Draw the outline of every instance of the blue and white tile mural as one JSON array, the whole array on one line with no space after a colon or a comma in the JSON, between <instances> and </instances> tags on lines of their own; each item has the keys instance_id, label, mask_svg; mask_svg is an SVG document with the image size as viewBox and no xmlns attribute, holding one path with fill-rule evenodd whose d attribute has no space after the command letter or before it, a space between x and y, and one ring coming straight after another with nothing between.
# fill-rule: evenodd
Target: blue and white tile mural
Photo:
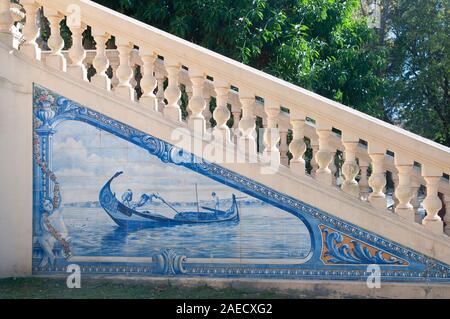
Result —
<instances>
[{"instance_id":1,"label":"blue and white tile mural","mask_svg":"<svg viewBox=\"0 0 450 319\"><path fill-rule=\"evenodd\" d=\"M61 196L66 228L71 237L72 253L76 255L101 256L153 256L163 248L171 248L187 256L198 258L305 258L310 250L309 232L299 219L281 210L186 168L170 163L164 163L141 148L109 133L83 122L67 121L59 125L53 139L53 171L64 191Z\"/></svg>"},{"instance_id":2,"label":"blue and white tile mural","mask_svg":"<svg viewBox=\"0 0 450 319\"><path fill-rule=\"evenodd\" d=\"M42 87L34 85L34 185L33 240L33 273L38 274L51 274L64 273L68 264L78 264L84 274L116 274L158 276L197 276L299 279L332 279L365 280L369 274L367 265L376 264L381 267L382 277L390 281L421 281L426 280L449 281L450 267L329 215L317 209L214 164L195 157L167 143L80 105Z\"/></svg>"}]
</instances>

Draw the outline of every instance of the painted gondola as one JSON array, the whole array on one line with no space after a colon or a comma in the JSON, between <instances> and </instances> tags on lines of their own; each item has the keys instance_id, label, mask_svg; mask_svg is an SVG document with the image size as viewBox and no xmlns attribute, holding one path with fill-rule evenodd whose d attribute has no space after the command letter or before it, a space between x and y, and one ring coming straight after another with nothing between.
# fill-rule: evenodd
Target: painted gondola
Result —
<instances>
[{"instance_id":1,"label":"painted gondola","mask_svg":"<svg viewBox=\"0 0 450 319\"><path fill-rule=\"evenodd\" d=\"M168 203L161 197L162 202L177 213L171 218L147 210L139 211L128 206L118 200L111 189L111 185L112 181L124 172L116 172L105 184L100 191L99 196L99 202L102 207L110 217L118 226L129 229L132 228L145 228L168 227L180 225L199 225L223 223L228 224L236 224L240 222L239 211L235 195L232 194L231 206L228 210L224 211L206 207L200 207L204 210L178 212L175 208Z\"/></svg>"}]
</instances>

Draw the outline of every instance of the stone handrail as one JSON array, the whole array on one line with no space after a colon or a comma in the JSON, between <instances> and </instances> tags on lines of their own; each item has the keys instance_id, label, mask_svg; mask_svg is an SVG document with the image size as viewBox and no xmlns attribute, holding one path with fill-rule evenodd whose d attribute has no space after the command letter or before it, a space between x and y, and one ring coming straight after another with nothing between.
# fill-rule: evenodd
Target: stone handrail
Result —
<instances>
[{"instance_id":1,"label":"stone handrail","mask_svg":"<svg viewBox=\"0 0 450 319\"><path fill-rule=\"evenodd\" d=\"M368 167L371 161L367 151L367 147L359 143L356 154L360 162L360 167ZM119 65L119 52L115 49L106 50L106 55L112 68L113 76ZM316 133L316 129L314 124L310 122L305 122L305 130L304 135L311 140L314 145L318 147L318 137ZM292 130L289 113L284 112L280 112L277 126ZM330 144L334 150L345 151L340 136L336 134L332 134L330 138ZM179 82L187 87L188 94L192 93L191 83L190 83L188 71L181 69ZM420 185L425 185L426 182L420 173L420 169L413 169L412 176L417 191ZM396 173L397 169L395 168L394 157L386 153L385 160L385 169L392 173ZM442 178L438 187L439 192L450 198L450 190L449 183L447 179ZM143 66L143 62L139 55L139 50L134 50L131 55L130 62L131 66ZM92 65L96 54L96 50L86 50L86 56L83 62L87 68ZM158 58L155 62L155 72L165 77L168 75L164 68L164 62ZM257 101L255 104L255 115L262 118L266 117L264 110L264 104ZM230 89L228 103L232 105L239 104L239 94ZM215 96L213 81L207 81L205 88L205 95ZM63 51L64 57L69 58L68 51ZM112 82L112 88L116 83L117 79L113 77ZM317 163L311 163L315 171ZM45 55L49 54L49 51L43 51L42 54ZM417 214L418 203L415 206ZM208 119L213 115L210 113ZM365 183L367 189L369 184ZM136 80L133 85L137 85ZM204 114L206 118L206 109ZM363 166L361 160L365 163ZM289 165L286 162L282 164Z\"/></svg>"},{"instance_id":2,"label":"stone handrail","mask_svg":"<svg viewBox=\"0 0 450 319\"><path fill-rule=\"evenodd\" d=\"M24 40L19 50L32 59L41 60L41 51L36 42L39 33L36 16L40 7L50 24L51 34L47 42L50 51L44 55L46 65L88 82L85 64L87 53L82 44L83 31L89 26L96 43L95 53L87 52L97 73L89 81L100 89L138 104L150 112L161 112L169 120L182 122L180 103L181 93L180 84L184 84L189 97L187 122L189 128L206 128L205 116L212 116L216 123L213 129L213 138L237 147L251 156L256 154L255 127L256 116L262 117L264 124L264 155L273 161L288 165L293 174L305 175L304 154L307 148L303 137L309 136L314 156L312 176L325 187L334 186L332 158L338 149L343 152L345 160L341 168L344 178L340 189L359 200L363 189L373 189L368 198L369 203L379 209L386 209L385 187L387 170L394 173L396 205L394 211L408 222L414 222L416 218L412 200L421 183L427 188L427 194L422 204L428 215L420 223L436 233L443 233L443 221L438 214L442 206L439 192L446 194L444 200L450 207L449 184L447 177L450 173L450 149L414 134L240 63L87 0L21 0L26 16L26 21L22 31ZM0 0L0 36L4 39L9 37L14 22L11 15L11 4L9 0ZM62 52L64 42L60 32L60 21L66 17L72 36L72 46L65 56ZM143 76L139 84L143 95L138 100L134 88L136 81L133 75L133 64L140 65ZM207 103L212 95L217 102L213 114L208 114ZM240 132L231 138L231 133L227 123L233 114L234 126ZM112 35L118 51L107 51L105 45ZM450 233L450 213L443 218L446 223L445 233ZM288 130L292 131L292 142L287 143ZM111 65L113 73L112 83L107 71ZM289 162L287 156L288 150L293 157ZM231 113L227 105L232 104ZM369 165L371 173L368 180ZM313 125L306 119L312 119Z\"/></svg>"}]
</instances>

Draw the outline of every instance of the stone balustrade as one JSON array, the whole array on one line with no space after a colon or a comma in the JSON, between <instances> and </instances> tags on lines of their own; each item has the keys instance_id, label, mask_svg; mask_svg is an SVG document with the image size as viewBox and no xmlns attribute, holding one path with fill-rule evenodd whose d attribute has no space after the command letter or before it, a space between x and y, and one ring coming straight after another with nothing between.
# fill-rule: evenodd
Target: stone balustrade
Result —
<instances>
[{"instance_id":1,"label":"stone balustrade","mask_svg":"<svg viewBox=\"0 0 450 319\"><path fill-rule=\"evenodd\" d=\"M395 174L395 206L392 213L397 215L407 223L421 222L424 227L436 233L450 233L450 186L448 176L450 172L450 149L264 73L86 0L22 0L21 4L26 15L26 21L22 30L23 40L19 50L30 59L41 60L49 67L83 81L88 81L87 69L92 66L96 71L89 81L101 90L141 106L144 111L162 113L168 120L181 123L186 120L188 128L202 127L202 132L211 126L210 118L214 119L213 136L227 145L232 145L249 155L256 155L256 149L295 175L315 179L324 187L340 187L342 195L353 200L365 200L376 209L387 210L386 171ZM72 48L63 53L64 42L60 30L60 22L65 19L67 7L72 4L79 5L81 14L81 25L69 26L72 33ZM11 12L12 4L7 0L0 0L0 35L2 40L12 38L12 27L14 23ZM40 7L50 24L49 52L41 52L36 41L39 33L36 16ZM89 26L96 45L96 50L85 50L83 46L83 32ZM261 118L266 129L260 142L255 139L257 118ZM136 66L140 67L142 78L140 82L141 96L137 94ZM117 49L107 51L105 44L113 35ZM417 211L421 204L427 213L423 221L417 218ZM188 105L180 105L183 87L188 96ZM421 187L427 190L425 197L420 205L418 193ZM336 153L343 154L343 163L335 166ZM444 204L447 211L443 221L438 214ZM211 115L209 106L212 98L216 99L216 106ZM186 109L188 115L185 120L182 116L182 108ZM313 157L304 158L309 147ZM337 174L341 175L342 183L337 183ZM306 170L308 164L311 170L309 175ZM229 125L230 117L234 123Z\"/></svg>"}]
</instances>

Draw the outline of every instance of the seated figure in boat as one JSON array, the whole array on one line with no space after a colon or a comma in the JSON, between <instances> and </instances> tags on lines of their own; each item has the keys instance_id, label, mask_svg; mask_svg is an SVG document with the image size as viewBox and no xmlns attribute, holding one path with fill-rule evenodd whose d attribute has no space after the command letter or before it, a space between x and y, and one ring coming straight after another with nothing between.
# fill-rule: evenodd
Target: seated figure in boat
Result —
<instances>
[{"instance_id":1,"label":"seated figure in boat","mask_svg":"<svg viewBox=\"0 0 450 319\"><path fill-rule=\"evenodd\" d=\"M127 189L127 191L123 194L121 198L122 198L122 203L128 207L131 207L132 197L133 199L133 193L131 189Z\"/></svg>"},{"instance_id":2,"label":"seated figure in boat","mask_svg":"<svg viewBox=\"0 0 450 319\"><path fill-rule=\"evenodd\" d=\"M230 207L225 210L220 210L220 200L216 193L211 193L214 201L212 207L200 206L197 195L197 209L193 209L185 211L179 211L180 207L192 206L192 202L178 203L171 204L157 193L149 194L143 194L138 202L131 202L132 194L131 190L124 194L120 201L111 189L111 182L124 172L120 171L113 175L104 185L100 191L99 201L102 207L114 221L121 227L125 227L131 229L144 227L152 228L168 226L189 225L224 222L232 222L236 224L240 222L238 205L236 201L236 196L232 194ZM158 207L152 207L145 211L137 211L129 206L136 207L143 206L150 201L153 201L155 198L159 200ZM166 215L170 208L171 217ZM129 204L130 206L125 205L122 201ZM164 215L159 213L162 211Z\"/></svg>"},{"instance_id":3,"label":"seated figure in boat","mask_svg":"<svg viewBox=\"0 0 450 319\"><path fill-rule=\"evenodd\" d=\"M157 194L153 193L149 195L147 194L142 194L138 203L133 204L131 208L134 209L141 207L148 203L152 203L153 199L155 198L159 198L159 196Z\"/></svg>"}]
</instances>

